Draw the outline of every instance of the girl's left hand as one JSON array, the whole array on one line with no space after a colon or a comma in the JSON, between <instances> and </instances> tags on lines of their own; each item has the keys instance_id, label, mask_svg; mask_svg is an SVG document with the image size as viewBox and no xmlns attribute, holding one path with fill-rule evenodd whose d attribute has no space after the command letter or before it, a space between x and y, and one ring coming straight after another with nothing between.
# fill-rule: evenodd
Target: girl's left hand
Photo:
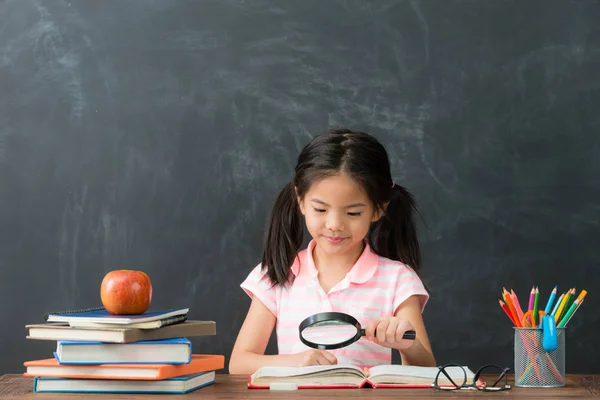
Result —
<instances>
[{"instance_id":1,"label":"girl's left hand","mask_svg":"<svg viewBox=\"0 0 600 400\"><path fill-rule=\"evenodd\" d=\"M367 339L385 347L398 349L399 350L404 350L409 348L414 344L415 340L407 339L402 339L405 332L410 330L414 330L414 328L410 322L394 316L389 317L384 317L369 323L365 329L365 335Z\"/></svg>"}]
</instances>

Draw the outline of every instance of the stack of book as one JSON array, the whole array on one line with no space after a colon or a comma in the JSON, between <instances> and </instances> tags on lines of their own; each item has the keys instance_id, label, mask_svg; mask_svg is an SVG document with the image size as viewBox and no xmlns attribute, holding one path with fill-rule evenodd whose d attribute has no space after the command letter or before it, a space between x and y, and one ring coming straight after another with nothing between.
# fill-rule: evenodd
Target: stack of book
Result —
<instances>
[{"instance_id":1,"label":"stack of book","mask_svg":"<svg viewBox=\"0 0 600 400\"><path fill-rule=\"evenodd\" d=\"M54 357L24 362L27 371L23 375L34 377L33 392L119 393L160 393L183 394L214 383L216 370L224 368L224 356L216 354L194 354L189 337L216 335L216 325L214 321L187 320L188 308L153 311L138 315L111 315L103 307L83 310L46 314L46 323L26 325L28 339L51 340L58 342Z\"/></svg>"}]
</instances>

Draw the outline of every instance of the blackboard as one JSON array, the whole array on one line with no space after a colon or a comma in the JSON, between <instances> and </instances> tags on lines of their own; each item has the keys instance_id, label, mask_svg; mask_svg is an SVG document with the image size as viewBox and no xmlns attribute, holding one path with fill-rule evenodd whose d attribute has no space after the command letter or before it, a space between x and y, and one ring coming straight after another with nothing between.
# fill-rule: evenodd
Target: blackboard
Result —
<instances>
[{"instance_id":1,"label":"blackboard","mask_svg":"<svg viewBox=\"0 0 600 400\"><path fill-rule=\"evenodd\" d=\"M122 268L145 270L154 286L153 308L190 306L190 318L217 320L217 336L193 339L194 351L229 355L250 300L238 286L260 259L262 235L269 209L279 189L290 180L299 150L313 136L335 125L371 132L388 147L395 180L413 192L425 219L420 230L424 255L423 279L432 294L424 314L438 364L460 362L476 368L487 363L512 366L513 330L497 303L502 287L514 289L523 299L534 284L546 295L556 284L562 292L574 286L590 293L568 328L567 372L598 372L600 268L600 1L337 1L215 0L209 1L123 0L17 0L0 2L0 208L0 373L22 373L24 361L50 357L55 343L25 340L25 324L41 322L45 312L100 305L99 286L105 272ZM277 351L273 338L267 351Z\"/></svg>"}]
</instances>

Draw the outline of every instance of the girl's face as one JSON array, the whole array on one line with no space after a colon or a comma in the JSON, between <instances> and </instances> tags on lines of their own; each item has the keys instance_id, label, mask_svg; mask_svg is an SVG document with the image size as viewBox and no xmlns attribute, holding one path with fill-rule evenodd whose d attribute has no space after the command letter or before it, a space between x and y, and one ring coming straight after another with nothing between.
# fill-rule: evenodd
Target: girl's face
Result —
<instances>
[{"instance_id":1,"label":"girl's face","mask_svg":"<svg viewBox=\"0 0 600 400\"><path fill-rule=\"evenodd\" d=\"M324 178L312 184L310 188L303 198L298 198L300 209L305 218L308 231L322 252L331 256L337 256L344 255L358 248L362 251L362 242L368 232L371 223L375 221L380 217L380 213L376 211L374 206L361 186L346 175L342 173L337 175Z\"/></svg>"}]
</instances>

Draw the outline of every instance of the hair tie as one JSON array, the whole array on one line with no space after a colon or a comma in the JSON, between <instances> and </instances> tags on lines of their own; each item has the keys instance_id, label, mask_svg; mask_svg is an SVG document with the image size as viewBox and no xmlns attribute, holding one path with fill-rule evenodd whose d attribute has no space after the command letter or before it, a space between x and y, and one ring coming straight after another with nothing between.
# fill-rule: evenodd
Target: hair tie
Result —
<instances>
[{"instance_id":1,"label":"hair tie","mask_svg":"<svg viewBox=\"0 0 600 400\"><path fill-rule=\"evenodd\" d=\"M394 183L396 182L392 181L392 185L391 188L394 188L396 184Z\"/></svg>"}]
</instances>

